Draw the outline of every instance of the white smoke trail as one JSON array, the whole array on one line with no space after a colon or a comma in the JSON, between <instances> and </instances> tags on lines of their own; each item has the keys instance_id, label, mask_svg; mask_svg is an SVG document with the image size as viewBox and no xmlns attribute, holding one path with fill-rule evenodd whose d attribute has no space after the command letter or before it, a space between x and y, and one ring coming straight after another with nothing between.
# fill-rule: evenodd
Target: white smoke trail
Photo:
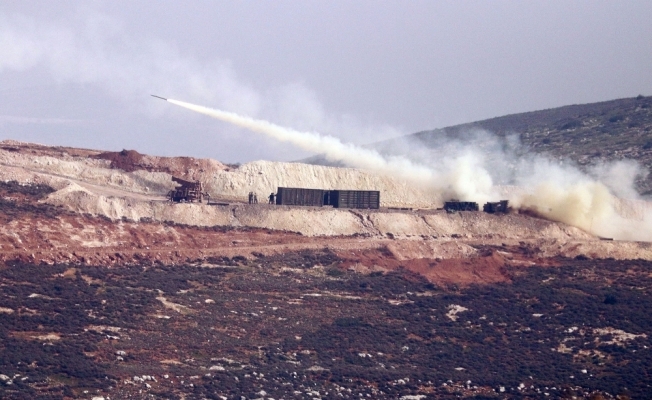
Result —
<instances>
[{"instance_id":1,"label":"white smoke trail","mask_svg":"<svg viewBox=\"0 0 652 400\"><path fill-rule=\"evenodd\" d=\"M330 161L337 161L383 175L396 177L432 190L434 201L436 194L445 199L456 198L481 202L495 200L498 192L484 158L476 152L463 147L454 151L447 147L450 154L439 156L430 162L418 164L403 156L384 156L376 151L344 143L336 138L312 132L303 132L279 126L266 121L253 119L230 112L209 108L171 99L166 100L171 103L249 130L267 135L277 140L291 143L307 151L323 154ZM563 222L600 236L626 240L652 240L652 213L644 209L637 221L625 217L617 208L625 203L613 195L606 185L572 167L563 167L540 156L531 156L518 159L508 151L502 150L492 155L504 164L516 164L517 175L511 178L519 183L520 189L510 194L508 198L515 207L530 210L547 219ZM617 183L615 190L620 193L635 193L632 189L634 176L642 171L630 162L604 166L596 171L596 175L605 176Z\"/></svg>"},{"instance_id":2,"label":"white smoke trail","mask_svg":"<svg viewBox=\"0 0 652 400\"><path fill-rule=\"evenodd\" d=\"M289 142L305 150L316 153L323 153L329 161L340 161L350 166L370 170L380 174L393 176L420 183L432 181L434 172L426 166L416 164L404 157L397 156L385 158L375 151L358 147L354 145L343 143L337 138L322 135L312 132L303 132L279 126L263 120L258 120L242 116L235 113L219 110L171 99L166 100L171 103L188 109L258 133L262 133L280 141Z\"/></svg>"}]
</instances>

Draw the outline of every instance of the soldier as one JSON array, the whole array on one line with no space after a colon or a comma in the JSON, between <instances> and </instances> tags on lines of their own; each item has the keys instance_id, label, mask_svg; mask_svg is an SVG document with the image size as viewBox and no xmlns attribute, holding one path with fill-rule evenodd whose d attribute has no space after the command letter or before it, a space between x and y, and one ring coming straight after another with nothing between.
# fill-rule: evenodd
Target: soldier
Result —
<instances>
[{"instance_id":1,"label":"soldier","mask_svg":"<svg viewBox=\"0 0 652 400\"><path fill-rule=\"evenodd\" d=\"M252 204L253 202L254 195L253 192L250 191L248 195L249 204Z\"/></svg>"},{"instance_id":2,"label":"soldier","mask_svg":"<svg viewBox=\"0 0 652 400\"><path fill-rule=\"evenodd\" d=\"M257 194L255 193L253 193L253 203L256 204L258 203Z\"/></svg>"},{"instance_id":3,"label":"soldier","mask_svg":"<svg viewBox=\"0 0 652 400\"><path fill-rule=\"evenodd\" d=\"M272 192L269 196L269 204L275 204L275 194L273 193Z\"/></svg>"}]
</instances>

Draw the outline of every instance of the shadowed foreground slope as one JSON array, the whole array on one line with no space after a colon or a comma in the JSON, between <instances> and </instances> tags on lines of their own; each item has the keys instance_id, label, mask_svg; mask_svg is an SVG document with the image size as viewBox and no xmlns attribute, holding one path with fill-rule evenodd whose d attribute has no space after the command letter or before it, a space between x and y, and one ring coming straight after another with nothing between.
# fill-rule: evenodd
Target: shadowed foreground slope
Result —
<instances>
[{"instance_id":1,"label":"shadowed foreground slope","mask_svg":"<svg viewBox=\"0 0 652 400\"><path fill-rule=\"evenodd\" d=\"M186 395L195 398L302 398L357 398L368 395L374 398L396 399L408 395L423 395L427 398L489 396L539 397L548 392L553 398L568 396L585 398L596 391L606 396L624 394L643 399L650 391L651 342L648 335L652 328L649 312L652 302L649 262L560 260L560 267L507 268L513 283L445 290L407 272L363 275L339 269L337 256L318 251L251 260L225 258L214 266L82 267L13 264L0 269L0 338L0 373L6 377L0 387L1 398L82 398L100 394L114 398L181 398Z\"/></svg>"}]
</instances>

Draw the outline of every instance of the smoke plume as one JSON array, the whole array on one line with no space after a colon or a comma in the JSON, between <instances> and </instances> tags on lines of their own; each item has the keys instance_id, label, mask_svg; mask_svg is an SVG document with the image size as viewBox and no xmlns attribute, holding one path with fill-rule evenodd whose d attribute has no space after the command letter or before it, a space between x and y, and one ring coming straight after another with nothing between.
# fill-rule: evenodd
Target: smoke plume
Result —
<instances>
[{"instance_id":1,"label":"smoke plume","mask_svg":"<svg viewBox=\"0 0 652 400\"><path fill-rule=\"evenodd\" d=\"M522 149L514 138L500 139L483 131L474 132L476 141L445 140L434 150L427 150L413 143L392 142L393 151L409 151L410 157L397 154L382 154L378 151L344 143L336 138L312 132L303 132L229 112L169 99L171 103L299 147L304 150L324 155L328 161L339 161L349 166L364 169L378 174L395 177L432 190L433 199L458 199L482 202L508 198L515 208L533 212L543 217L572 225L599 236L627 240L652 240L651 216L645 203L636 199L637 195L633 185L635 176L646 173L635 162L627 161L602 165L593 169L591 174L583 173L575 166L528 153ZM482 143L483 149L479 149L469 142ZM630 198L626 199L617 198L614 194Z\"/></svg>"},{"instance_id":2,"label":"smoke plume","mask_svg":"<svg viewBox=\"0 0 652 400\"><path fill-rule=\"evenodd\" d=\"M67 145L86 147L97 146L100 136L104 147L121 148L136 147L149 153L177 155L181 152L235 162L247 161L263 157L275 143L267 140L250 142L246 151L242 149L241 142L220 139L241 133L236 129L223 129L216 134L206 134L206 127L195 128L197 140L184 140L171 135L166 143L156 140L160 132L175 124L180 128L197 122L196 116L181 112L168 114L165 123L158 118L163 110L156 104L152 104L144 94L151 90L234 111L241 114L274 121L308 131L319 128L321 132L355 141L369 136L386 138L405 134L396 129L375 121L333 112L326 109L316 91L301 82L279 82L265 86L255 86L248 77L240 74L234 61L217 53L198 53L156 36L135 34L124 22L89 5L84 5L67 18L39 18L28 13L12 13L0 6L0 107L0 127L24 139L53 144L63 144L52 137L54 132L67 141ZM270 156L279 159L294 159L307 156L290 146L279 146ZM84 123L93 125L93 129L81 129L73 135L68 128L80 126ZM47 124L53 128L46 132L29 126ZM128 121L122 129L116 127L116 121ZM138 129L139 135L131 135L131 129ZM114 118L112 113L125 118ZM221 146L206 145L212 142Z\"/></svg>"},{"instance_id":3,"label":"smoke plume","mask_svg":"<svg viewBox=\"0 0 652 400\"><path fill-rule=\"evenodd\" d=\"M427 167L413 163L407 158L395 156L386 158L375 151L344 143L337 138L322 135L312 132L303 132L279 126L266 121L253 119L230 112L209 108L171 99L167 101L190 110L207 115L231 124L259 133L264 134L282 142L288 142L304 150L316 153L324 153L328 161L340 161L348 165L376 172L380 174L397 176L417 183L433 180L432 171Z\"/></svg>"}]
</instances>

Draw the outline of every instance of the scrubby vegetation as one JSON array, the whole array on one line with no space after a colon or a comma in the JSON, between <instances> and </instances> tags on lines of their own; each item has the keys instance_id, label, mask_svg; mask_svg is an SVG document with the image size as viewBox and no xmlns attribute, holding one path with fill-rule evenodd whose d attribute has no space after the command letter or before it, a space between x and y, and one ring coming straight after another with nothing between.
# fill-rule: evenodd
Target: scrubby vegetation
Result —
<instances>
[{"instance_id":1,"label":"scrubby vegetation","mask_svg":"<svg viewBox=\"0 0 652 400\"><path fill-rule=\"evenodd\" d=\"M317 390L322 398L359 398L359 395L394 399L405 395L426 394L434 396L528 397L551 396L627 395L639 399L651 391L648 376L652 371L651 262L635 261L566 260L561 268L512 268L513 283L446 291L406 271L385 274L361 275L338 269L339 259L327 251L305 252L249 260L243 257L214 259L216 267L178 266L102 268L98 267L39 266L18 263L0 269L0 373L11 379L12 385L0 384L0 398L79 397L86 391L121 398L141 390L162 398L177 398L182 393L199 398L242 395L248 398L260 397L261 390L273 398L287 398Z\"/></svg>"},{"instance_id":2,"label":"scrubby vegetation","mask_svg":"<svg viewBox=\"0 0 652 400\"><path fill-rule=\"evenodd\" d=\"M3 196L16 194L20 194L24 195L29 196L38 200L42 198L55 191L52 187L42 184L21 184L16 181L9 181L7 182L0 182L0 192Z\"/></svg>"},{"instance_id":3,"label":"scrubby vegetation","mask_svg":"<svg viewBox=\"0 0 652 400\"><path fill-rule=\"evenodd\" d=\"M41 216L47 218L53 218L63 212L61 209L51 205L37 202L55 190L49 186L41 184L22 184L13 180L8 182L0 182L0 222L5 223L9 222L17 218Z\"/></svg>"}]
</instances>

